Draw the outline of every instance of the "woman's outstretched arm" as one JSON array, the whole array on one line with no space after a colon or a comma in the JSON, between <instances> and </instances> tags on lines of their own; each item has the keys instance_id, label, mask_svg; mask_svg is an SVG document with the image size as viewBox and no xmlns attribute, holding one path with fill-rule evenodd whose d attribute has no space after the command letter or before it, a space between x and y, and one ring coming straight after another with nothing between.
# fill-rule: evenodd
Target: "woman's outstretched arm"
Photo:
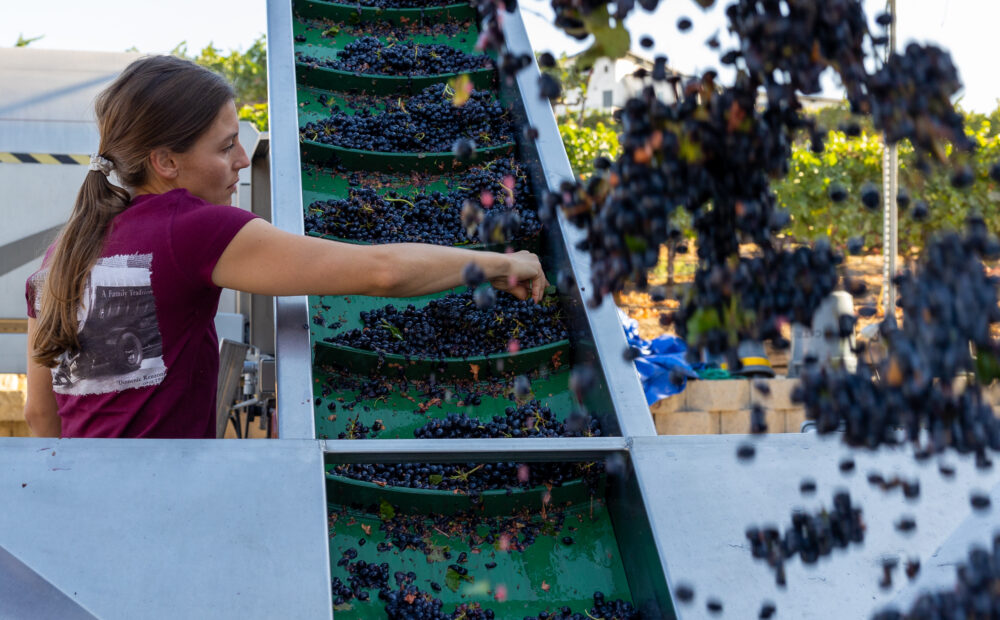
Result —
<instances>
[{"instance_id":1,"label":"woman's outstretched arm","mask_svg":"<svg viewBox=\"0 0 1000 620\"><path fill-rule=\"evenodd\" d=\"M276 295L345 295L356 294L387 297L411 297L442 291L462 284L462 271L469 262L476 262L496 288L507 291L522 299L529 297L540 300L548 283L537 257L530 252L502 253L478 251L416 243L373 245L357 245L292 234L280 230L262 220L252 220L238 232L221 256L213 271L212 280L218 286L257 294Z\"/></svg>"}]
</instances>

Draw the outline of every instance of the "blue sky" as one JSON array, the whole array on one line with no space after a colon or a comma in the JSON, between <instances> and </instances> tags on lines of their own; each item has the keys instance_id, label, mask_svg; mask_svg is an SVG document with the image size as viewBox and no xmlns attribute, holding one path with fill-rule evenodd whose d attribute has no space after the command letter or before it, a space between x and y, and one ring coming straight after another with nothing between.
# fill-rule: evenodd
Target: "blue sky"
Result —
<instances>
[{"instance_id":1,"label":"blue sky","mask_svg":"<svg viewBox=\"0 0 1000 620\"><path fill-rule=\"evenodd\" d=\"M26 37L45 36L33 45L40 48L121 51L134 46L144 52L166 52L183 40L195 51L211 42L221 49L245 49L258 35L266 31L266 0L173 0L152 10L152 3L130 0L46 0L19 3L6 7L0 25L0 46L12 45L21 32ZM977 111L992 111L1000 94L1000 72L996 69L1000 52L1000 3L995 0L897 0L901 45L910 40L934 42L950 50L966 87L962 97L962 106ZM687 74L718 67L715 55L703 43L717 31L726 46L723 10L727 0L717 0L715 8L703 12L693 0L661 0L661 7L652 15L638 9L627 25L635 33L633 45L637 50L639 34L651 34L657 45L649 54L666 53L671 65ZM552 28L548 0L521 0L526 22L535 49L571 53L584 47ZM696 25L686 34L679 33L674 25L680 16L689 16ZM865 0L870 18L885 7L886 0ZM828 95L839 96L834 84L830 82Z\"/></svg>"}]
</instances>

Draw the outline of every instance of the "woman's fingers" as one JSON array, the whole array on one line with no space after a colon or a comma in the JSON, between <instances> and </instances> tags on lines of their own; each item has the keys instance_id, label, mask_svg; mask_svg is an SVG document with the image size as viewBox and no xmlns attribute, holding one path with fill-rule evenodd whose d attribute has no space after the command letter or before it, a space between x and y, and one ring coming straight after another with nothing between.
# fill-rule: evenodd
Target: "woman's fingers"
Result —
<instances>
[{"instance_id":1,"label":"woman's fingers","mask_svg":"<svg viewBox=\"0 0 1000 620\"><path fill-rule=\"evenodd\" d=\"M537 304L541 301L548 283L538 257L530 252L524 250L507 255L510 264L509 275L491 279L492 285L497 289L511 294L521 300L532 298Z\"/></svg>"},{"instance_id":2,"label":"woman's fingers","mask_svg":"<svg viewBox=\"0 0 1000 620\"><path fill-rule=\"evenodd\" d=\"M548 282L543 272L540 276L534 279L531 284L532 286L532 296L535 302L536 303L540 303L544 295L545 290L548 286Z\"/></svg>"}]
</instances>

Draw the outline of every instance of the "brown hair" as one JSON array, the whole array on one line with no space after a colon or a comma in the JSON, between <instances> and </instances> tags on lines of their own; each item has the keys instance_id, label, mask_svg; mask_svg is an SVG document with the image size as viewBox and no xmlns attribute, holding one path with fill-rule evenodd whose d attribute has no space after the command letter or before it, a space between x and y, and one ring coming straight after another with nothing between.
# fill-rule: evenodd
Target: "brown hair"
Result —
<instances>
[{"instance_id":1,"label":"brown hair","mask_svg":"<svg viewBox=\"0 0 1000 620\"><path fill-rule=\"evenodd\" d=\"M236 97L233 89L223 78L191 62L172 56L151 56L132 62L113 83L97 96L95 109L100 138L99 155L111 162L121 184L127 188L140 187L147 181L150 170L149 156L153 150L164 147L178 153L186 152L212 124L222 106ZM76 200L72 213L56 244L43 289L33 342L33 360L45 367L54 367L63 351L79 351L77 314L92 266L100 256L111 220L129 207L131 197L127 190L112 184L102 171L91 170L87 174Z\"/></svg>"}]
</instances>

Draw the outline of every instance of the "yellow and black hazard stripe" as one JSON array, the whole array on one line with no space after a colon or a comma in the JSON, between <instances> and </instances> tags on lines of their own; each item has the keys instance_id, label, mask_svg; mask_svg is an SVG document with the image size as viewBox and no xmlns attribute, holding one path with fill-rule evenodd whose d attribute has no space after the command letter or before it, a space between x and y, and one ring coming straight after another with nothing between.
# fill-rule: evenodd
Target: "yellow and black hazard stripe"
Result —
<instances>
[{"instance_id":1,"label":"yellow and black hazard stripe","mask_svg":"<svg viewBox=\"0 0 1000 620\"><path fill-rule=\"evenodd\" d=\"M30 153L0 152L0 164L53 164L76 165L89 165L90 159L90 155L64 154Z\"/></svg>"}]
</instances>

